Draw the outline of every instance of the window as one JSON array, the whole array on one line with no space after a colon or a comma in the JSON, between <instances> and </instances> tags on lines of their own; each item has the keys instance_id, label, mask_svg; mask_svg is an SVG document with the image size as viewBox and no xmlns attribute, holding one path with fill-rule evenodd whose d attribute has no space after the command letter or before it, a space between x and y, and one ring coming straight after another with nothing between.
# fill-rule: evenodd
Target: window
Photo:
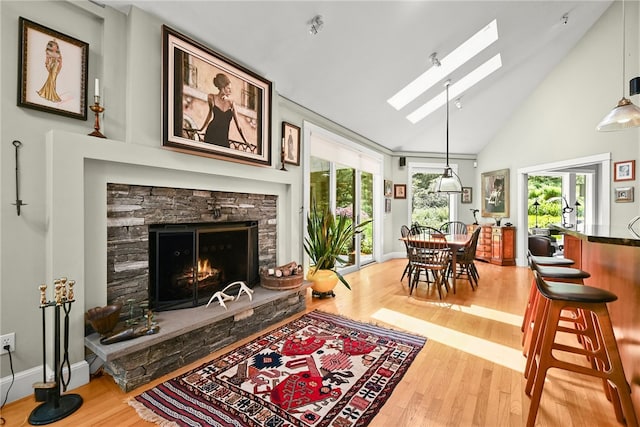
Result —
<instances>
[{"instance_id":1,"label":"window","mask_svg":"<svg viewBox=\"0 0 640 427\"><path fill-rule=\"evenodd\" d=\"M441 176L444 168L444 164L410 164L409 169L410 185L408 189L408 198L411 204L409 211L409 224L418 223L421 225L439 228L444 222L456 220L457 215L456 204L456 195L439 194L434 192L437 179ZM457 168L453 165L450 165L455 172Z\"/></svg>"}]
</instances>

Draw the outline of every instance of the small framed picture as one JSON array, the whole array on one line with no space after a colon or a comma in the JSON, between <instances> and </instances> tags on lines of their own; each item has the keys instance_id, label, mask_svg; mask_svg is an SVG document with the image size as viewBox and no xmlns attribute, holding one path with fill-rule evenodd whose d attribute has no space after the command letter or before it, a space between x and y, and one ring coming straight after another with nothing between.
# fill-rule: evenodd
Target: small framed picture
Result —
<instances>
[{"instance_id":1,"label":"small framed picture","mask_svg":"<svg viewBox=\"0 0 640 427\"><path fill-rule=\"evenodd\" d=\"M632 202L634 201L634 187L618 187L616 188L615 189L615 201L619 203Z\"/></svg>"},{"instance_id":2,"label":"small framed picture","mask_svg":"<svg viewBox=\"0 0 640 427\"><path fill-rule=\"evenodd\" d=\"M283 121L282 126L282 142L283 162L289 164L300 166L300 150L301 136L300 127L291 124Z\"/></svg>"},{"instance_id":3,"label":"small framed picture","mask_svg":"<svg viewBox=\"0 0 640 427\"><path fill-rule=\"evenodd\" d=\"M82 120L87 120L87 88L88 58L89 44L33 22L20 16L19 21L19 83L18 106L47 112Z\"/></svg>"},{"instance_id":4,"label":"small framed picture","mask_svg":"<svg viewBox=\"0 0 640 427\"><path fill-rule=\"evenodd\" d=\"M629 181L635 179L635 160L630 160L628 161L614 162L614 181Z\"/></svg>"},{"instance_id":5,"label":"small framed picture","mask_svg":"<svg viewBox=\"0 0 640 427\"><path fill-rule=\"evenodd\" d=\"M406 199L406 185L404 184L395 184L394 187L394 198L397 199Z\"/></svg>"},{"instance_id":6,"label":"small framed picture","mask_svg":"<svg viewBox=\"0 0 640 427\"><path fill-rule=\"evenodd\" d=\"M391 211L391 199L389 198L385 198L385 213L390 213Z\"/></svg>"},{"instance_id":7,"label":"small framed picture","mask_svg":"<svg viewBox=\"0 0 640 427\"><path fill-rule=\"evenodd\" d=\"M472 203L472 187L462 187L461 199L461 203L469 204Z\"/></svg>"},{"instance_id":8,"label":"small framed picture","mask_svg":"<svg viewBox=\"0 0 640 427\"><path fill-rule=\"evenodd\" d=\"M386 197L390 197L394 194L392 192L393 190L393 185L391 180L384 180L384 196Z\"/></svg>"}]
</instances>

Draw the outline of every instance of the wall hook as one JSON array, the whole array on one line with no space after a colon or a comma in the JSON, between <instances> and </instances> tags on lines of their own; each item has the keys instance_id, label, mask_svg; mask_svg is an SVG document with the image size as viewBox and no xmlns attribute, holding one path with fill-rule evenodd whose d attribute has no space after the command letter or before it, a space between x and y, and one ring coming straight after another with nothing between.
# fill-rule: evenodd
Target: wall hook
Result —
<instances>
[{"instance_id":1,"label":"wall hook","mask_svg":"<svg viewBox=\"0 0 640 427\"><path fill-rule=\"evenodd\" d=\"M22 201L19 196L19 162L18 160L19 156L19 152L18 150L22 145L21 141L15 140L11 143L15 146L15 169L16 191L16 202L12 205L15 205L17 209L17 215L20 216L21 210L21 206L26 206L27 204Z\"/></svg>"}]
</instances>

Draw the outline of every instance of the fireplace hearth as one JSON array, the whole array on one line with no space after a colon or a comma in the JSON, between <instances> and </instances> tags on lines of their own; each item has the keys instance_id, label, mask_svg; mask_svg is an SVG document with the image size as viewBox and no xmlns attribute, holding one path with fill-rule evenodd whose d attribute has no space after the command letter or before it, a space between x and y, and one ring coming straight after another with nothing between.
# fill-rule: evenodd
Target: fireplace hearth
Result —
<instances>
[{"instance_id":1,"label":"fireplace hearth","mask_svg":"<svg viewBox=\"0 0 640 427\"><path fill-rule=\"evenodd\" d=\"M176 224L157 224L149 226L149 300L151 308L158 311L187 308L205 304L215 292L220 291L232 282L241 281L252 287L259 282L258 263L258 221Z\"/></svg>"}]
</instances>

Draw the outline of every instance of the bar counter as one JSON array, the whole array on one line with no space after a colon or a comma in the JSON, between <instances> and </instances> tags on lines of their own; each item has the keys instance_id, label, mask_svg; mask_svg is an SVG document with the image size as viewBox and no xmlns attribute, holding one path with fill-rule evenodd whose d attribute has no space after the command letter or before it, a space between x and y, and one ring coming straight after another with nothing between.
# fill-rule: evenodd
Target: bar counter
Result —
<instances>
[{"instance_id":1,"label":"bar counter","mask_svg":"<svg viewBox=\"0 0 640 427\"><path fill-rule=\"evenodd\" d=\"M585 280L585 284L609 290L618 296L618 300L607 305L613 325L627 380L631 386L635 412L640 416L640 239L634 238L631 232L625 228L590 227L584 232L554 226L553 229L564 234L564 256L575 261L575 267L580 268L590 273L591 277Z\"/></svg>"}]
</instances>

